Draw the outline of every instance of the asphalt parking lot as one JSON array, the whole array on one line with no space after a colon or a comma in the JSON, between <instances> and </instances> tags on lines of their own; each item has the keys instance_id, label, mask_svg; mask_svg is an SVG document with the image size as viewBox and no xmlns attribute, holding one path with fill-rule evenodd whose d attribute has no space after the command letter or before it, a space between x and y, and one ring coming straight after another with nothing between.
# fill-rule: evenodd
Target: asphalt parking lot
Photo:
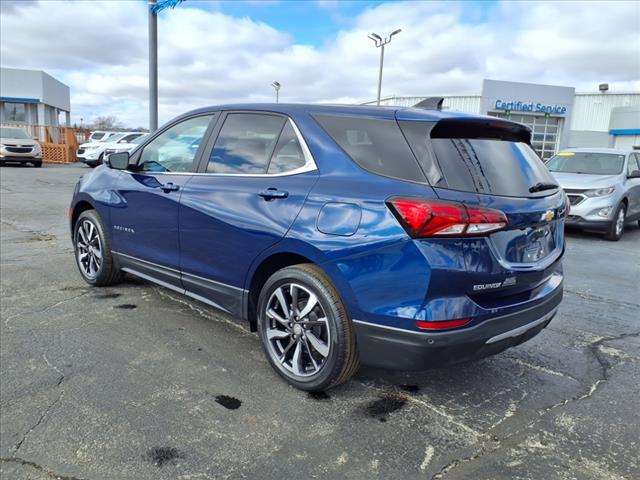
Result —
<instances>
[{"instance_id":1,"label":"asphalt parking lot","mask_svg":"<svg viewBox=\"0 0 640 480\"><path fill-rule=\"evenodd\" d=\"M120 285L101 289L88 288L76 271L67 225L67 207L77 177L89 170L83 166L45 166L41 169L2 166L1 177L0 476L4 479L180 479L267 478L586 479L640 479L640 229L634 224L618 244L587 233L569 233L565 262L565 297L559 314L545 331L528 343L479 362L419 373L403 373L363 368L350 383L315 397L289 387L270 369L256 337L233 320L208 307L146 282L132 279Z\"/></svg>"}]
</instances>

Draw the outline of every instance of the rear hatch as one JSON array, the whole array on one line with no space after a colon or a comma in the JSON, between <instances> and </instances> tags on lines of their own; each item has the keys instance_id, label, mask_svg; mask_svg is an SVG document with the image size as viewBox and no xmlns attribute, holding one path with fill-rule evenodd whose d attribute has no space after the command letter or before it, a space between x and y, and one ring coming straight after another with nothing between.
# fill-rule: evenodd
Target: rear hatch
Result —
<instances>
[{"instance_id":1,"label":"rear hatch","mask_svg":"<svg viewBox=\"0 0 640 480\"><path fill-rule=\"evenodd\" d=\"M397 115L398 122L419 163L438 197L442 200L483 207L502 212L508 221L506 227L480 238L468 238L461 242L468 274L467 291L473 298L489 305L496 295L514 295L520 292L529 292L547 279L553 272L564 248L564 219L567 207L565 195L529 144L530 132L526 127L512 122L474 117L453 117L434 122L416 121L416 116L411 114L404 116L401 110Z\"/></svg>"}]
</instances>

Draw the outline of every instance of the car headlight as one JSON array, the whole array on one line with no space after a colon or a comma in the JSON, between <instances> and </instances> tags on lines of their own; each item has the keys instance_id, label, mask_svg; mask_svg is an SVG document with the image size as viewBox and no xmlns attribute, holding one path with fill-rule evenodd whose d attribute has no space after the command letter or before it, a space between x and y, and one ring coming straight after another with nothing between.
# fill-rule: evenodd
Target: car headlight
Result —
<instances>
[{"instance_id":1,"label":"car headlight","mask_svg":"<svg viewBox=\"0 0 640 480\"><path fill-rule=\"evenodd\" d=\"M585 195L589 197L601 197L606 196L612 194L615 190L615 186L610 186L612 187L609 187L598 189L589 190L584 192L584 196Z\"/></svg>"}]
</instances>

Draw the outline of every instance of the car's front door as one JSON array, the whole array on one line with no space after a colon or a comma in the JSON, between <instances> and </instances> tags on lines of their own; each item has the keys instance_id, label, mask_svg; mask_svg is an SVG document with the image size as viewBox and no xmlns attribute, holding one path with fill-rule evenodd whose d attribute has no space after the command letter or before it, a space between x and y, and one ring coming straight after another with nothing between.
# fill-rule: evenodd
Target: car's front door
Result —
<instances>
[{"instance_id":1,"label":"car's front door","mask_svg":"<svg viewBox=\"0 0 640 480\"><path fill-rule=\"evenodd\" d=\"M134 154L132 161L138 163L134 171L126 171L119 177L116 194L119 198L111 210L113 249L117 254L122 268L180 288L179 201L184 187L192 177L198 158L204 148L206 135L217 114L206 114L185 119L167 127Z\"/></svg>"},{"instance_id":2,"label":"car's front door","mask_svg":"<svg viewBox=\"0 0 640 480\"><path fill-rule=\"evenodd\" d=\"M201 161L200 172L186 186L181 200L180 223L181 267L184 288L194 294L204 297L232 314L240 315L243 283L248 269L257 255L283 238L301 209L308 193L318 177L316 166L304 141L293 122L285 116L252 112L229 112L221 121L217 138L211 139Z\"/></svg>"}]
</instances>

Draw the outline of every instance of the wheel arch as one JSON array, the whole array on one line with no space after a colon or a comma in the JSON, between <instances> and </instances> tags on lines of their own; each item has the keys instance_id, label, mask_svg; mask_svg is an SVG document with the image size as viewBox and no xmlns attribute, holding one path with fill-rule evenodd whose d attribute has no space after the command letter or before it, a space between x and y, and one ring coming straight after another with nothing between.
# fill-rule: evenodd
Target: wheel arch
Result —
<instances>
[{"instance_id":1,"label":"wheel arch","mask_svg":"<svg viewBox=\"0 0 640 480\"><path fill-rule=\"evenodd\" d=\"M71 209L70 216L70 220L71 234L73 235L75 228L76 223L79 217L84 211L91 210L95 210L95 206L89 201L85 199L81 199L75 203Z\"/></svg>"},{"instance_id":2,"label":"wheel arch","mask_svg":"<svg viewBox=\"0 0 640 480\"><path fill-rule=\"evenodd\" d=\"M280 269L294 265L306 263L313 264L320 268L334 285L341 296L348 310L349 301L352 297L350 286L337 267L327 258L323 252L303 242L304 245L296 245L303 248L293 248L299 241L294 241L294 245L286 241L276 249L265 252L256 259L247 275L245 283L245 300L243 304L243 317L249 321L251 331L257 331L257 305L260 292L268 278Z\"/></svg>"}]
</instances>

